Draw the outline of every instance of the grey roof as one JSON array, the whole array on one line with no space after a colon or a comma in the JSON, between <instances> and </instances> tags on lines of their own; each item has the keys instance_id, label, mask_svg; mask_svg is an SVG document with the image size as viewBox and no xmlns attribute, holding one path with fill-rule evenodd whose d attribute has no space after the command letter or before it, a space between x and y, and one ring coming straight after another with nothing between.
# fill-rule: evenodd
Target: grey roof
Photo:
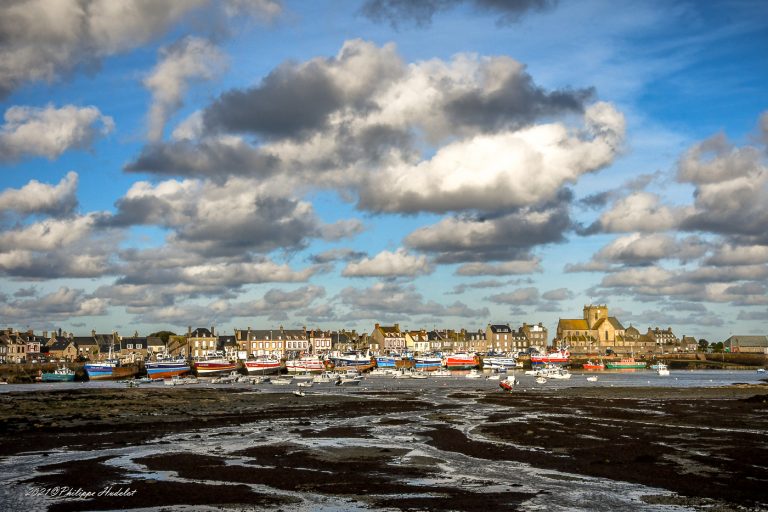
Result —
<instances>
[{"instance_id":1,"label":"grey roof","mask_svg":"<svg viewBox=\"0 0 768 512\"><path fill-rule=\"evenodd\" d=\"M494 333L508 333L512 332L512 331L509 325L500 324L496 324L494 325L490 325L491 331Z\"/></svg>"},{"instance_id":2,"label":"grey roof","mask_svg":"<svg viewBox=\"0 0 768 512\"><path fill-rule=\"evenodd\" d=\"M735 335L728 338L724 343L739 346L764 347L768 347L768 336L740 335Z\"/></svg>"}]
</instances>

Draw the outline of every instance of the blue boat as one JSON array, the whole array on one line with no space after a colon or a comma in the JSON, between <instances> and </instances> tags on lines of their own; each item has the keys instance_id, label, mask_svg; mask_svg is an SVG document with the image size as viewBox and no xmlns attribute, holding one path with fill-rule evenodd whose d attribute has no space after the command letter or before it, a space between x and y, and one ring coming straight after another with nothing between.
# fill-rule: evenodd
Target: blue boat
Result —
<instances>
[{"instance_id":1,"label":"blue boat","mask_svg":"<svg viewBox=\"0 0 768 512\"><path fill-rule=\"evenodd\" d=\"M112 380L129 378L135 376L138 372L137 368L133 365L125 366L121 366L118 360L107 360L102 362L85 364L84 368L88 376L89 380Z\"/></svg>"},{"instance_id":2,"label":"blue boat","mask_svg":"<svg viewBox=\"0 0 768 512\"><path fill-rule=\"evenodd\" d=\"M75 375L74 371L64 366L62 366L51 373L48 372L42 373L41 378L42 382L69 382L74 381Z\"/></svg>"},{"instance_id":3,"label":"blue boat","mask_svg":"<svg viewBox=\"0 0 768 512\"><path fill-rule=\"evenodd\" d=\"M147 375L150 379L159 379L170 378L183 375L189 372L191 368L188 362L183 358L166 358L164 359L160 359L154 362L148 362L145 364Z\"/></svg>"},{"instance_id":4,"label":"blue boat","mask_svg":"<svg viewBox=\"0 0 768 512\"><path fill-rule=\"evenodd\" d=\"M376 356L376 363L377 367L382 368L396 368L396 361L400 359L399 356L395 356L389 355L391 356Z\"/></svg>"},{"instance_id":5,"label":"blue boat","mask_svg":"<svg viewBox=\"0 0 768 512\"><path fill-rule=\"evenodd\" d=\"M442 357L435 355L423 355L414 357L415 367L417 369L430 369L428 368L437 369L442 366Z\"/></svg>"}]
</instances>

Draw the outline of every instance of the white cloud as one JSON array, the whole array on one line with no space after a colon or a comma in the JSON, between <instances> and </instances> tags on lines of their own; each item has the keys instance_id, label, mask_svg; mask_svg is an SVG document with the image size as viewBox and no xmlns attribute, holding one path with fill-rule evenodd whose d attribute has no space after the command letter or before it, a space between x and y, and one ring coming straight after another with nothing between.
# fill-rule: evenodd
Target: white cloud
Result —
<instances>
[{"instance_id":1,"label":"white cloud","mask_svg":"<svg viewBox=\"0 0 768 512\"><path fill-rule=\"evenodd\" d=\"M690 213L690 208L675 208L662 205L658 195L646 192L637 192L615 202L611 209L601 215L599 222L603 231L608 232L630 232L634 231L653 232L660 232L675 229L684 218L686 213Z\"/></svg>"},{"instance_id":2,"label":"white cloud","mask_svg":"<svg viewBox=\"0 0 768 512\"><path fill-rule=\"evenodd\" d=\"M26 185L18 189L7 189L0 193L0 211L12 211L22 214L45 213L58 216L66 216L72 213L77 204L77 198L78 174L70 171L57 185L51 185L32 180Z\"/></svg>"},{"instance_id":3,"label":"white cloud","mask_svg":"<svg viewBox=\"0 0 768 512\"><path fill-rule=\"evenodd\" d=\"M71 104L57 109L52 104L43 108L20 106L11 107L4 114L5 123L0 130L0 161L13 161L25 155L44 156L50 159L55 159L69 149L88 149L98 138L111 132L115 126L112 117L102 115L98 108L92 106L86 107L77 107Z\"/></svg>"},{"instance_id":4,"label":"white cloud","mask_svg":"<svg viewBox=\"0 0 768 512\"><path fill-rule=\"evenodd\" d=\"M536 258L526 260L511 261L492 264L488 263L475 262L463 264L457 270L455 274L465 276L492 275L497 276L521 274L527 274L541 271L540 260Z\"/></svg>"},{"instance_id":5,"label":"white cloud","mask_svg":"<svg viewBox=\"0 0 768 512\"><path fill-rule=\"evenodd\" d=\"M28 81L55 81L78 67L94 67L100 58L138 47L158 37L192 13L198 13L212 21L218 18L239 18L242 14L268 22L281 13L281 7L277 1L263 0L229 0L225 2L210 0L168 0L158 1L136 0L26 0L19 2L3 2L0 6L0 41L4 42L0 50L0 98Z\"/></svg>"},{"instance_id":6,"label":"white cloud","mask_svg":"<svg viewBox=\"0 0 768 512\"><path fill-rule=\"evenodd\" d=\"M433 269L425 256L421 256L408 254L405 249L399 249L395 252L383 251L372 258L364 258L357 262L350 262L343 271L342 275L348 277L384 277L417 276L431 273Z\"/></svg>"},{"instance_id":7,"label":"white cloud","mask_svg":"<svg viewBox=\"0 0 768 512\"><path fill-rule=\"evenodd\" d=\"M174 44L161 50L161 60L144 80L144 84L152 93L153 101L149 114L149 130L148 137L150 141L156 142L162 139L163 131L167 120L182 104L188 81L194 79L210 79L222 73L226 65L226 57L217 47L207 40L195 37L188 37Z\"/></svg>"},{"instance_id":8,"label":"white cloud","mask_svg":"<svg viewBox=\"0 0 768 512\"><path fill-rule=\"evenodd\" d=\"M564 184L575 182L582 174L595 171L611 163L620 149L624 133L624 117L608 104L600 103L590 106L585 115L586 129L581 133L575 133L559 123L540 125L513 131L506 131L474 137L448 144L440 148L432 158L413 165L390 166L368 178L361 191L360 207L378 211L397 212L431 211L436 212L459 211L468 209L493 210L533 205L553 199Z\"/></svg>"}]
</instances>

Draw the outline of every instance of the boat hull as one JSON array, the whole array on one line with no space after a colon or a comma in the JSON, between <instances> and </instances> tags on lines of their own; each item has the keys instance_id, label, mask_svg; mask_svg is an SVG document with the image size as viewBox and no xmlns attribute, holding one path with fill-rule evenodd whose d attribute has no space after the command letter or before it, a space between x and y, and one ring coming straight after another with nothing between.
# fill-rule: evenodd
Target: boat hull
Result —
<instances>
[{"instance_id":1,"label":"boat hull","mask_svg":"<svg viewBox=\"0 0 768 512\"><path fill-rule=\"evenodd\" d=\"M444 366L450 370L462 370L475 369L479 367L479 363L476 358L472 357L458 356L450 356L445 359Z\"/></svg>"},{"instance_id":2,"label":"boat hull","mask_svg":"<svg viewBox=\"0 0 768 512\"><path fill-rule=\"evenodd\" d=\"M292 374L299 373L321 373L326 370L326 365L325 361L314 358L312 359L295 359L286 361L286 366L287 372Z\"/></svg>"},{"instance_id":3,"label":"boat hull","mask_svg":"<svg viewBox=\"0 0 768 512\"><path fill-rule=\"evenodd\" d=\"M425 370L431 369L438 370L442 365L442 359L438 357L418 357L414 359L414 365L416 369Z\"/></svg>"},{"instance_id":4,"label":"boat hull","mask_svg":"<svg viewBox=\"0 0 768 512\"><path fill-rule=\"evenodd\" d=\"M230 362L221 362L199 361L194 363L195 371L196 369L198 375L203 376L209 376L229 373L236 370L236 363Z\"/></svg>"},{"instance_id":5,"label":"boat hull","mask_svg":"<svg viewBox=\"0 0 768 512\"><path fill-rule=\"evenodd\" d=\"M281 361L246 361L244 365L249 375L278 374L281 368Z\"/></svg>"},{"instance_id":6,"label":"boat hull","mask_svg":"<svg viewBox=\"0 0 768 512\"><path fill-rule=\"evenodd\" d=\"M190 372L191 368L189 365L152 366L148 365L146 369L147 371L147 376L151 379L160 379L171 378L175 376L181 376Z\"/></svg>"},{"instance_id":7,"label":"boat hull","mask_svg":"<svg viewBox=\"0 0 768 512\"><path fill-rule=\"evenodd\" d=\"M42 382L69 382L74 381L75 375L74 373L70 375L49 373L43 373L41 377Z\"/></svg>"},{"instance_id":8,"label":"boat hull","mask_svg":"<svg viewBox=\"0 0 768 512\"><path fill-rule=\"evenodd\" d=\"M619 370L628 369L646 369L646 363L641 361L627 360L623 360L621 361L613 361L605 363L606 369L621 369Z\"/></svg>"},{"instance_id":9,"label":"boat hull","mask_svg":"<svg viewBox=\"0 0 768 512\"><path fill-rule=\"evenodd\" d=\"M85 370L88 376L89 380L114 380L130 378L135 376L138 372L137 368L130 366L117 366L95 365L86 365Z\"/></svg>"}]
</instances>

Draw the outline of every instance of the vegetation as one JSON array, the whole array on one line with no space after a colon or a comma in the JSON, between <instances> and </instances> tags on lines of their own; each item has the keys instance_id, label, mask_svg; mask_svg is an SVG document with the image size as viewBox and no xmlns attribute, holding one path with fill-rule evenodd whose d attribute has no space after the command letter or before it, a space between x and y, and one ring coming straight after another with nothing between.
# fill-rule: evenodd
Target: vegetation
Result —
<instances>
[{"instance_id":1,"label":"vegetation","mask_svg":"<svg viewBox=\"0 0 768 512\"><path fill-rule=\"evenodd\" d=\"M163 343L167 345L168 341L171 336L177 336L174 332L168 331L158 331L160 332L153 333L148 336L151 337L158 337L162 339Z\"/></svg>"}]
</instances>

